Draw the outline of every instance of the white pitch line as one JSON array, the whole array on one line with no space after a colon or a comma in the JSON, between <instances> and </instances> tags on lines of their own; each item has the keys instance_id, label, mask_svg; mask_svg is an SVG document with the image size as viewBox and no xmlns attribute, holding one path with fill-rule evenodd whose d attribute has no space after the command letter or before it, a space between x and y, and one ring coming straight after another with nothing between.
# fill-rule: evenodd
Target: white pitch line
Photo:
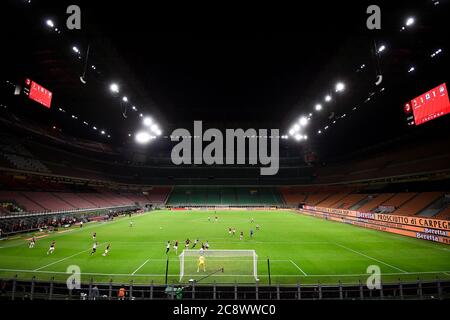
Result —
<instances>
[{"instance_id":1,"label":"white pitch line","mask_svg":"<svg viewBox=\"0 0 450 320\"><path fill-rule=\"evenodd\" d=\"M290 260L289 260L292 264L306 276L308 276L294 261Z\"/></svg>"},{"instance_id":2,"label":"white pitch line","mask_svg":"<svg viewBox=\"0 0 450 320\"><path fill-rule=\"evenodd\" d=\"M139 270L149 261L151 260L149 259L147 259L144 263L135 270L131 275L135 275L135 273Z\"/></svg>"},{"instance_id":3,"label":"white pitch line","mask_svg":"<svg viewBox=\"0 0 450 320\"><path fill-rule=\"evenodd\" d=\"M95 228L95 227L99 227L108 226L117 222L125 221L124 220L128 217L119 217L112 221L102 222L95 222L85 226L82 228L76 227L73 229L73 233L83 232L83 231ZM18 241L18 242L8 246L2 247L5 248L11 248L25 245L23 241ZM65 236L67 232L64 232L60 233L53 233L48 235L49 237L56 238L63 236ZM151 212L147 212L136 216L133 217L137 218L145 216L149 214ZM31 237L34 232L31 232L29 236ZM19 237L20 238L14 239L17 240L24 240ZM13 239L9 239L7 240L11 240Z\"/></svg>"},{"instance_id":4,"label":"white pitch line","mask_svg":"<svg viewBox=\"0 0 450 320\"><path fill-rule=\"evenodd\" d=\"M91 250L92 249L87 249L85 250L84 250L72 255L59 260L46 265L41 267L34 270L32 271L38 271L45 268L50 266L61 262L76 256L86 252L87 251ZM105 244L103 243L98 246L99 247L103 245Z\"/></svg>"},{"instance_id":5,"label":"white pitch line","mask_svg":"<svg viewBox=\"0 0 450 320\"><path fill-rule=\"evenodd\" d=\"M273 277L299 277L297 276L306 277L331 277L329 276L342 277L367 276L370 274L364 273L359 274L309 274L306 276L300 275L272 274ZM50 274L68 274L63 271L39 271L23 269L24 270L16 269L0 269L0 271L7 272L39 273ZM450 271L441 271L436 271L409 272L405 274L411 275L420 274L433 274L442 273L450 276ZM130 274L103 273L95 273L83 272L82 275L114 276L130 276ZM165 274L138 274L133 276L139 277L160 276L165 276ZM249 277L252 275L242 275L238 274L234 275L222 275L218 274L217 277ZM404 275L405 273L395 272L393 273L382 273L382 275ZM179 276L179 274L168 274L168 276ZM193 275L184 275L187 276L198 276L198 273ZM269 277L266 275L259 275L259 277Z\"/></svg>"},{"instance_id":6,"label":"white pitch line","mask_svg":"<svg viewBox=\"0 0 450 320\"><path fill-rule=\"evenodd\" d=\"M336 243L333 243L336 245L347 250L355 253L380 263L397 270L402 272L403 273L407 274L410 273L406 271L394 266L382 261L375 258L367 255L358 251L352 249L340 244Z\"/></svg>"}]
</instances>

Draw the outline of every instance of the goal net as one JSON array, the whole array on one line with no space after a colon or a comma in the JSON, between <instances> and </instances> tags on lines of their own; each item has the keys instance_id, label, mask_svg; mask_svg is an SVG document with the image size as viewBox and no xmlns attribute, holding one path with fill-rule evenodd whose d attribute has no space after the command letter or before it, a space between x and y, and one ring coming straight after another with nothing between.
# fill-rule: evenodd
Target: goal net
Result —
<instances>
[{"instance_id":1,"label":"goal net","mask_svg":"<svg viewBox=\"0 0 450 320\"><path fill-rule=\"evenodd\" d=\"M258 280L257 273L257 256L255 250L204 250L202 254L199 250L186 249L179 255L180 263L180 282L186 282L195 280L201 283L232 283L236 282L245 283L253 283ZM201 255L204 259L204 268L199 262Z\"/></svg>"}]
</instances>

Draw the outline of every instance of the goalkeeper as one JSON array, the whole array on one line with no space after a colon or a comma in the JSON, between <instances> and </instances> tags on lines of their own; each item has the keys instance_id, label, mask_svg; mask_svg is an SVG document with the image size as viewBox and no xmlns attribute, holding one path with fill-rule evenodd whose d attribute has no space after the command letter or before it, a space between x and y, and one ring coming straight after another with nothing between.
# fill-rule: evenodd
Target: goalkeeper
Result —
<instances>
[{"instance_id":1,"label":"goalkeeper","mask_svg":"<svg viewBox=\"0 0 450 320\"><path fill-rule=\"evenodd\" d=\"M198 260L198 265L197 272L199 272L200 268L202 268L204 273L205 271L206 273L205 261L205 257L202 255L201 255Z\"/></svg>"}]
</instances>

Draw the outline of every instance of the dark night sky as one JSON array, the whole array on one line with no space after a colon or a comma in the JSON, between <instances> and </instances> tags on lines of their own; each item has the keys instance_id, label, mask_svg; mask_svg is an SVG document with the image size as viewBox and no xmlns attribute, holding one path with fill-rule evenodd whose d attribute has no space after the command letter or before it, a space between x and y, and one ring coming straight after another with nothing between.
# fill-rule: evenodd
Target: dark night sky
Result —
<instances>
[{"instance_id":1,"label":"dark night sky","mask_svg":"<svg viewBox=\"0 0 450 320\"><path fill-rule=\"evenodd\" d=\"M364 146L409 133L402 112L403 103L448 79L448 58L446 54L437 61L430 61L429 54L435 48L448 49L448 18L445 13L449 3L442 1L438 9L429 1L408 2L396 1L382 7L382 31L368 31L365 27L365 6L360 3L344 9L328 7L321 3L319 7L265 7L261 5L249 8L236 7L168 8L144 6L142 1L114 4L104 1L70 1L81 5L83 23L81 31L66 31L60 36L45 30L45 17L51 17L60 25L64 24L66 2L34 1L28 8L19 1L11 1L9 20L4 19L8 49L2 48L4 55L2 68L4 76L16 81L26 77L32 77L54 92L54 104L63 106L80 117L105 128L113 135L116 144L128 143L127 135L139 126L139 118L135 112L125 120L121 115L119 101L108 92L107 85L114 80L121 84L121 89L141 111L158 119L166 135L176 127L190 127L193 120L203 120L206 127L234 128L238 127L281 128L283 135L300 115L312 112L316 102L322 102L325 95L339 79L346 83L347 90L321 113L314 116L308 130L310 139L303 145L324 155L337 155L337 150L354 151ZM57 124L67 132L89 137L92 133L81 133L83 126L62 118L56 109L45 114L35 110L29 114L36 120ZM380 58L379 65L385 77L385 92L376 94L370 103L363 103L369 93L379 89L373 85L377 63L373 50L374 41L387 44L388 50ZM84 66L69 49L75 44L84 51L89 43L91 47L90 64L96 64L97 71L87 73L88 85L82 85L78 78ZM349 114L345 120L340 120L324 136L317 136L316 131L328 124L331 111L336 115ZM418 17L414 30L401 33L399 29L409 13ZM413 75L406 72L410 65L417 65L417 72ZM355 70L363 63L367 66L362 73ZM295 149L301 148L295 141L287 141ZM358 106L358 112L350 112L354 106ZM436 121L438 127L447 123Z\"/></svg>"}]
</instances>

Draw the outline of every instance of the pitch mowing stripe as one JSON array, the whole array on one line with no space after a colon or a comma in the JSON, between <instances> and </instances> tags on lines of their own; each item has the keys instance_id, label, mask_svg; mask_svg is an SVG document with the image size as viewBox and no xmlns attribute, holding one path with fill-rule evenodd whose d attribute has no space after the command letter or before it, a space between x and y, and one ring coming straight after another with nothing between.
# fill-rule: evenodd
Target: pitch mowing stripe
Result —
<instances>
[{"instance_id":1,"label":"pitch mowing stripe","mask_svg":"<svg viewBox=\"0 0 450 320\"><path fill-rule=\"evenodd\" d=\"M90 251L92 249L87 249L85 250L84 250L72 255L59 260L46 265L36 269L33 271L38 271L47 267L61 262L76 256L86 252L86 251ZM106 243L103 243L98 246L99 247L105 244Z\"/></svg>"},{"instance_id":2,"label":"pitch mowing stripe","mask_svg":"<svg viewBox=\"0 0 450 320\"><path fill-rule=\"evenodd\" d=\"M372 257L360 252L347 247L337 243L334 244L336 245L347 250L355 253L365 257L367 258L383 264L397 270L402 272L403 273L407 274L408 272L399 268L382 261Z\"/></svg>"},{"instance_id":3,"label":"pitch mowing stripe","mask_svg":"<svg viewBox=\"0 0 450 320\"><path fill-rule=\"evenodd\" d=\"M144 263L137 268L131 275L135 275L135 273L139 270L149 261L151 260L149 259L147 259Z\"/></svg>"},{"instance_id":4,"label":"pitch mowing stripe","mask_svg":"<svg viewBox=\"0 0 450 320\"><path fill-rule=\"evenodd\" d=\"M124 220L129 217L119 217L112 221L101 221L89 222L89 225L83 226L82 228L76 227L72 229L74 234L75 233L82 232L82 231L89 230L95 227L99 227L108 226L117 222L120 222ZM3 248L11 248L21 246L23 245L23 242L19 242L8 246L4 246ZM54 238L58 238L66 235L66 233L55 233L51 234L48 235L53 237ZM146 212L132 217L137 218L145 216L149 214L150 214L150 212ZM14 240L19 240L17 239L26 240L21 237L16 237L18 238L14 238ZM13 241L13 237L6 240L9 241L9 240ZM29 233L28 234L28 235L32 235L35 233L33 232Z\"/></svg>"},{"instance_id":5,"label":"pitch mowing stripe","mask_svg":"<svg viewBox=\"0 0 450 320\"><path fill-rule=\"evenodd\" d=\"M275 274L271 274L271 276L276 277L337 277L344 277L367 276L371 275L367 273L361 273L359 274L319 274L297 275ZM0 269L0 271L9 272L39 273L50 274L68 274L67 272L61 271L39 271L31 270L9 269ZM383 273L380 275L400 275L433 274L443 274L450 275L450 271L421 271L423 272L391 273ZM130 274L101 273L78 273L76 274L85 275L112 276L130 276ZM218 274L214 276L221 277L253 277L253 275L224 275ZM165 274L137 274L133 277L165 276ZM168 274L168 276L178 277L180 274ZM268 275L260 275L257 277L268 277ZM194 274L192 275L184 275L187 276L197 276L200 274Z\"/></svg>"},{"instance_id":6,"label":"pitch mowing stripe","mask_svg":"<svg viewBox=\"0 0 450 320\"><path fill-rule=\"evenodd\" d=\"M294 261L290 260L289 260L292 264L306 276L308 276Z\"/></svg>"}]
</instances>

